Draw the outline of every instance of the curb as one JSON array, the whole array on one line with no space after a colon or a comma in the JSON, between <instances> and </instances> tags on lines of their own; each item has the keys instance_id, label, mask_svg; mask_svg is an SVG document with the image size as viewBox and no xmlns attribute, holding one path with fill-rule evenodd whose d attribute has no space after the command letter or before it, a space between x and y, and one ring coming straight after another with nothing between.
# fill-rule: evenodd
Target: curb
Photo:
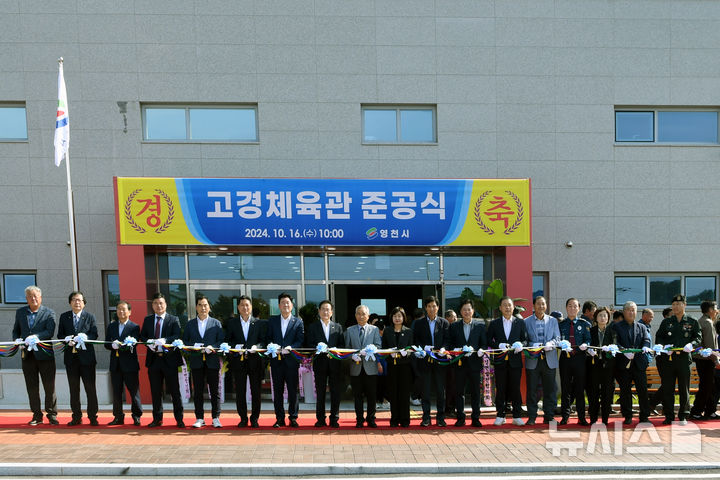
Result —
<instances>
[{"instance_id":1,"label":"curb","mask_svg":"<svg viewBox=\"0 0 720 480\"><path fill-rule=\"evenodd\" d=\"M67 476L71 477L86 476L100 477L113 476L158 476L162 477L235 476L242 477L267 476L282 476L291 477L324 475L451 474L543 473L558 472L637 472L638 470L651 471L697 470L705 471L720 470L720 463L703 462L637 463L559 463L516 463L489 465L481 465L474 463L439 464L435 463L321 464L300 463L296 464L117 464L81 464L71 465L56 463L33 463L29 464L11 463L0 464L4 476Z\"/></svg>"}]
</instances>

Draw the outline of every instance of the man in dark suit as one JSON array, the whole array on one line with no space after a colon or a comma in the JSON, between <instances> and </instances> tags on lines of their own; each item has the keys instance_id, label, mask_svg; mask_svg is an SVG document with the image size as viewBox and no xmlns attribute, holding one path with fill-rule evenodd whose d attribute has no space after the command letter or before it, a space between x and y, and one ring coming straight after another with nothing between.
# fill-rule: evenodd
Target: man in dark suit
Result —
<instances>
[{"instance_id":1,"label":"man in dark suit","mask_svg":"<svg viewBox=\"0 0 720 480\"><path fill-rule=\"evenodd\" d=\"M229 319L226 326L227 333L226 338L231 348L238 349L243 348L248 351L241 353L232 353L229 357L229 367L233 374L235 389L237 413L240 417L239 428L248 427L247 402L247 381L249 377L251 400L251 408L250 425L253 429L259 427L258 421L261 410L261 385L265 370L263 360L255 350L265 349L266 323L252 316L252 298L243 295L239 297L238 308L239 316Z\"/></svg>"},{"instance_id":2,"label":"man in dark suit","mask_svg":"<svg viewBox=\"0 0 720 480\"><path fill-rule=\"evenodd\" d=\"M449 347L453 349L461 349L465 346L472 347L473 353L468 357L463 357L455 367L456 393L457 391L456 408L457 419L454 426L462 426L466 425L465 404L465 391L468 383L470 387L472 412L471 419L473 427L481 427L480 416L480 378L483 365L482 359L473 352L487 348L487 340L485 324L480 320L473 318L474 312L472 300L466 299L460 306L462 321L456 321L450 325L449 331L450 337Z\"/></svg>"},{"instance_id":3,"label":"man in dark suit","mask_svg":"<svg viewBox=\"0 0 720 480\"><path fill-rule=\"evenodd\" d=\"M268 344L273 343L281 347L281 354L270 360L273 389L273 398L276 421L272 427L278 428L285 425L285 412L283 401L285 386L287 386L288 395L289 425L294 428L298 427L297 419L298 415L298 379L299 361L290 353L290 349L302 348L304 338L304 325L301 318L292 315L293 305L293 298L287 293L281 293L278 297L280 315L273 316L269 319L268 328Z\"/></svg>"},{"instance_id":4,"label":"man in dark suit","mask_svg":"<svg viewBox=\"0 0 720 480\"><path fill-rule=\"evenodd\" d=\"M71 310L63 313L59 318L58 339L65 339L67 346L64 353L64 360L68 381L72 414L72 420L67 424L71 426L80 425L82 421L82 416L80 400L80 381L82 381L87 397L87 415L91 425L97 426L98 403L96 389L96 359L93 345L89 343L84 344L84 348L77 345L77 336L82 333L86 335L88 340L97 340L98 334L95 316L85 310L86 300L82 292L74 291L68 296Z\"/></svg>"},{"instance_id":5,"label":"man in dark suit","mask_svg":"<svg viewBox=\"0 0 720 480\"><path fill-rule=\"evenodd\" d=\"M647 352L650 346L650 339L646 326L640 322L636 322L637 308L635 302L627 301L623 307L623 313L624 321L620 321L613 324L617 337L617 346L621 349L642 349L646 351L635 353L631 352L616 356L615 363L615 373L620 389L620 400L621 412L625 419L624 424L632 424L632 402L631 385L635 384L639 406L639 416L640 422L648 422L650 412L647 391L647 382L646 371L649 361Z\"/></svg>"},{"instance_id":6,"label":"man in dark suit","mask_svg":"<svg viewBox=\"0 0 720 480\"><path fill-rule=\"evenodd\" d=\"M420 426L427 427L431 425L431 407L430 400L432 392L432 386L434 385L436 397L436 423L438 427L445 427L445 367L437 364L428 354L418 365L423 383L422 403L423 417ZM449 339L448 334L449 322L445 319L438 316L439 302L435 296L429 296L424 301L426 316L415 321L412 326L414 344L423 347L430 346L435 350L445 349L448 345Z\"/></svg>"},{"instance_id":7,"label":"man in dark suit","mask_svg":"<svg viewBox=\"0 0 720 480\"><path fill-rule=\"evenodd\" d=\"M559 328L562 340L566 340L570 343L571 351L561 353L559 364L561 384L561 407L562 417L560 425L568 424L573 397L576 401L578 424L584 426L590 425L586 420L585 399L586 361L586 352L591 340L590 329L592 325L578 315L580 309L578 300L572 297L566 301L567 318L559 324Z\"/></svg>"},{"instance_id":8,"label":"man in dark suit","mask_svg":"<svg viewBox=\"0 0 720 480\"><path fill-rule=\"evenodd\" d=\"M354 353L350 368L350 380L353 392L356 418L356 428L362 428L365 421L370 428L376 428L376 406L377 376L381 371L377 357L374 359ZM357 323L346 330L344 336L344 341L347 348L355 350L361 350L372 344L379 348L381 344L381 337L377 327L368 323L369 317L369 308L364 305L359 305L356 309L355 315ZM367 412L364 416L363 402L367 399Z\"/></svg>"},{"instance_id":9,"label":"man in dark suit","mask_svg":"<svg viewBox=\"0 0 720 480\"><path fill-rule=\"evenodd\" d=\"M209 316L210 310L210 305L207 298L200 293L196 298L196 307L197 317L189 321L184 329L183 340L184 344L201 348L191 351L188 361L191 371L193 386L193 393L196 421L193 425L194 429L205 426L204 415L204 397L205 385L208 385L210 394L212 421L213 427L222 428L219 418L220 412L219 377L220 361L217 351L224 339L224 333L220 321Z\"/></svg>"},{"instance_id":10,"label":"man in dark suit","mask_svg":"<svg viewBox=\"0 0 720 480\"><path fill-rule=\"evenodd\" d=\"M117 303L116 311L117 319L109 324L106 334L106 341L105 348L111 351L109 368L113 394L113 420L107 425L124 425L123 400L123 385L127 388L131 401L131 415L135 426L140 426L140 418L143 413L139 391L139 365L137 351L137 347L130 348L121 346L127 337L131 337L137 340L140 338L140 326L130 320L131 307L128 302L122 300Z\"/></svg>"},{"instance_id":11,"label":"man in dark suit","mask_svg":"<svg viewBox=\"0 0 720 480\"><path fill-rule=\"evenodd\" d=\"M330 413L330 427L339 428L339 411L342 381L341 362L330 358L326 353L316 354L313 360L313 368L315 379L316 401L316 420L315 427L321 427L326 426L326 418L325 393L329 382L331 404ZM344 344L343 329L338 323L332 321L333 309L332 304L327 300L323 300L319 306L320 321L316 321L309 326L306 345L310 348L317 348L319 343L324 343L329 348L343 348Z\"/></svg>"},{"instance_id":12,"label":"man in dark suit","mask_svg":"<svg viewBox=\"0 0 720 480\"><path fill-rule=\"evenodd\" d=\"M55 386L55 376L56 368L53 350L45 351L38 347L37 351L23 350L22 355L22 368L26 384L30 407L33 413L29 425L37 425L43 422L39 393L39 376L42 381L45 394L45 409L49 424L58 425ZM25 290L27 305L16 310L15 321L12 333L14 339L21 340L35 334L40 341L49 340L53 338L55 331L55 312L47 307L42 306L42 291L36 286L28 286Z\"/></svg>"},{"instance_id":13,"label":"man in dark suit","mask_svg":"<svg viewBox=\"0 0 720 480\"><path fill-rule=\"evenodd\" d=\"M157 427L163 424L163 381L168 392L172 398L174 415L178 428L184 428L183 415L183 406L179 388L178 373L178 368L182 363L182 358L179 350L169 350L161 346L170 344L180 338L181 331L179 321L177 317L166 312L167 305L164 297L161 293L157 293L153 296L152 305L154 314L145 317L141 331L141 341L146 342L150 340L152 344L147 347L146 365L150 384L153 408L153 420L147 427Z\"/></svg>"},{"instance_id":14,"label":"man in dark suit","mask_svg":"<svg viewBox=\"0 0 720 480\"><path fill-rule=\"evenodd\" d=\"M520 388L520 383L522 375L522 348L510 349L511 345L517 342L525 346L527 341L527 335L525 321L513 316L514 304L510 297L503 296L500 303L500 309L502 316L492 321L487 330L488 346L492 349L508 350L504 355L493 355L496 385L496 395L495 402L497 414L494 425L501 425L505 423L505 403L507 398L512 401L513 425L525 425L522 416L522 398Z\"/></svg>"}]
</instances>

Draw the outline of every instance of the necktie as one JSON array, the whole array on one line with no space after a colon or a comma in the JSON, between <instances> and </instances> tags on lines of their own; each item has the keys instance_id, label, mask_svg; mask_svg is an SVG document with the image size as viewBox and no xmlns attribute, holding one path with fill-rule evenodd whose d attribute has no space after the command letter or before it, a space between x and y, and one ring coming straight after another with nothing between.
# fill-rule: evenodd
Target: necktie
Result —
<instances>
[{"instance_id":1,"label":"necktie","mask_svg":"<svg viewBox=\"0 0 720 480\"><path fill-rule=\"evenodd\" d=\"M576 346L575 335L573 321L571 321L570 326L569 340L570 344L572 347Z\"/></svg>"},{"instance_id":2,"label":"necktie","mask_svg":"<svg viewBox=\"0 0 720 480\"><path fill-rule=\"evenodd\" d=\"M73 322L75 331L77 332L79 320L78 316L75 314L73 314Z\"/></svg>"},{"instance_id":3,"label":"necktie","mask_svg":"<svg viewBox=\"0 0 720 480\"><path fill-rule=\"evenodd\" d=\"M360 327L360 343L362 347L364 344L365 338L365 334L364 327Z\"/></svg>"},{"instance_id":4,"label":"necktie","mask_svg":"<svg viewBox=\"0 0 720 480\"><path fill-rule=\"evenodd\" d=\"M161 323L162 319L160 316L156 316L155 330L154 335L156 339L160 338L161 332Z\"/></svg>"}]
</instances>

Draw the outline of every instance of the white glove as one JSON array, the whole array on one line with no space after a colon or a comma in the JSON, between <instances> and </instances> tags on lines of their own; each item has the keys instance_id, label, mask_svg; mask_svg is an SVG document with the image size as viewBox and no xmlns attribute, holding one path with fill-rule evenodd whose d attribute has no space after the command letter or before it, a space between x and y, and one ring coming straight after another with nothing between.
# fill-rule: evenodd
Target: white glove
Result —
<instances>
[{"instance_id":1,"label":"white glove","mask_svg":"<svg viewBox=\"0 0 720 480\"><path fill-rule=\"evenodd\" d=\"M597 355L597 353L595 349L594 349L591 348L587 351L590 356L593 357Z\"/></svg>"},{"instance_id":2,"label":"white glove","mask_svg":"<svg viewBox=\"0 0 720 480\"><path fill-rule=\"evenodd\" d=\"M164 338L159 338L154 341L156 347L161 347L165 345L166 341Z\"/></svg>"},{"instance_id":3,"label":"white glove","mask_svg":"<svg viewBox=\"0 0 720 480\"><path fill-rule=\"evenodd\" d=\"M156 345L153 343L147 345L147 348L154 352L156 352Z\"/></svg>"},{"instance_id":4,"label":"white glove","mask_svg":"<svg viewBox=\"0 0 720 480\"><path fill-rule=\"evenodd\" d=\"M545 344L544 349L546 351L550 351L556 347L556 343L552 340L550 341L549 341Z\"/></svg>"},{"instance_id":5,"label":"white glove","mask_svg":"<svg viewBox=\"0 0 720 480\"><path fill-rule=\"evenodd\" d=\"M508 350L508 344L506 343L500 343L498 346L499 349L504 350Z\"/></svg>"},{"instance_id":6,"label":"white glove","mask_svg":"<svg viewBox=\"0 0 720 480\"><path fill-rule=\"evenodd\" d=\"M523 351L523 347L518 347L514 349L514 353L516 353L517 354L522 352Z\"/></svg>"},{"instance_id":7,"label":"white glove","mask_svg":"<svg viewBox=\"0 0 720 480\"><path fill-rule=\"evenodd\" d=\"M243 347L243 345L241 344L236 344L234 348L236 350L241 350Z\"/></svg>"},{"instance_id":8,"label":"white glove","mask_svg":"<svg viewBox=\"0 0 720 480\"><path fill-rule=\"evenodd\" d=\"M72 342L73 336L71 335L69 335L65 337L64 342L69 343L71 340Z\"/></svg>"},{"instance_id":9,"label":"white glove","mask_svg":"<svg viewBox=\"0 0 720 480\"><path fill-rule=\"evenodd\" d=\"M605 345L601 347L601 350L604 352L608 352L609 350L609 346L607 345Z\"/></svg>"},{"instance_id":10,"label":"white glove","mask_svg":"<svg viewBox=\"0 0 720 480\"><path fill-rule=\"evenodd\" d=\"M24 344L24 339L20 338L19 338L15 340L15 345L20 345Z\"/></svg>"},{"instance_id":11,"label":"white glove","mask_svg":"<svg viewBox=\"0 0 720 480\"><path fill-rule=\"evenodd\" d=\"M210 354L214 352L214 348L211 346L206 346L204 350L206 354Z\"/></svg>"},{"instance_id":12,"label":"white glove","mask_svg":"<svg viewBox=\"0 0 720 480\"><path fill-rule=\"evenodd\" d=\"M582 351L586 351L588 347L589 346L585 343L584 343L580 345L579 348Z\"/></svg>"},{"instance_id":13,"label":"white glove","mask_svg":"<svg viewBox=\"0 0 720 480\"><path fill-rule=\"evenodd\" d=\"M121 344L121 342L117 339L113 341L111 346L112 346L113 349L118 350Z\"/></svg>"},{"instance_id":14,"label":"white glove","mask_svg":"<svg viewBox=\"0 0 720 480\"><path fill-rule=\"evenodd\" d=\"M634 353L630 352L631 353L624 353L624 356L629 359L632 360L634 357Z\"/></svg>"},{"instance_id":15,"label":"white glove","mask_svg":"<svg viewBox=\"0 0 720 480\"><path fill-rule=\"evenodd\" d=\"M482 349L478 349L477 351L477 355L478 357L482 357L485 353L486 352Z\"/></svg>"},{"instance_id":16,"label":"white glove","mask_svg":"<svg viewBox=\"0 0 720 480\"><path fill-rule=\"evenodd\" d=\"M358 363L362 360L358 354L353 354L352 356L352 360Z\"/></svg>"},{"instance_id":17,"label":"white glove","mask_svg":"<svg viewBox=\"0 0 720 480\"><path fill-rule=\"evenodd\" d=\"M285 346L287 347L283 347L281 351L282 354L287 355L291 352L289 351L293 348L290 346Z\"/></svg>"},{"instance_id":18,"label":"white glove","mask_svg":"<svg viewBox=\"0 0 720 480\"><path fill-rule=\"evenodd\" d=\"M688 353L692 352L693 348L692 344L690 342L683 347L683 351L687 353Z\"/></svg>"},{"instance_id":19,"label":"white glove","mask_svg":"<svg viewBox=\"0 0 720 480\"><path fill-rule=\"evenodd\" d=\"M644 352L642 353L651 353L651 354L655 353L654 350L648 347L643 347L642 351Z\"/></svg>"},{"instance_id":20,"label":"white glove","mask_svg":"<svg viewBox=\"0 0 720 480\"><path fill-rule=\"evenodd\" d=\"M444 347L440 348L440 349L438 353L441 355L445 355L447 353Z\"/></svg>"},{"instance_id":21,"label":"white glove","mask_svg":"<svg viewBox=\"0 0 720 480\"><path fill-rule=\"evenodd\" d=\"M256 353L258 349L257 345L253 345L250 349L251 354L252 353Z\"/></svg>"},{"instance_id":22,"label":"white glove","mask_svg":"<svg viewBox=\"0 0 720 480\"><path fill-rule=\"evenodd\" d=\"M400 350L400 352L399 352L402 357L406 357L408 355L408 351L403 349L404 350Z\"/></svg>"}]
</instances>

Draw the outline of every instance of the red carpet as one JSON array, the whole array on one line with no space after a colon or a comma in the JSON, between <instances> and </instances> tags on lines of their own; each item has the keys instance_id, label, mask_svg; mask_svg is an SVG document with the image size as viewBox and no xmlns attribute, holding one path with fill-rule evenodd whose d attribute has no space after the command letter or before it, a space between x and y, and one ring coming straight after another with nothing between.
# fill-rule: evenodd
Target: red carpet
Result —
<instances>
[{"instance_id":1,"label":"red carpet","mask_svg":"<svg viewBox=\"0 0 720 480\"><path fill-rule=\"evenodd\" d=\"M83 418L83 425L70 427L66 425L71 419L70 415L61 413L58 417L59 425L50 425L44 417L44 424L31 426L26 423L31 419L31 414L17 413L0 414L0 429L26 429L30 430L45 429L97 430L101 429L116 430L133 430L142 429L150 431L161 430L178 431L175 421L171 414L165 418L163 426L151 430L146 427L151 421L150 415L144 415L141 420L141 426L137 427L132 424L132 419L127 415L125 424L121 426L106 426L114 418L107 414L99 416L98 420L100 425L96 427L90 425L87 418ZM461 427L454 427L455 419L450 418L446 420L448 426L444 428L436 427L434 417L432 427L419 427L420 419L413 418L409 428L398 428L389 426L388 412L382 412L377 420L378 430L395 430L400 431L417 430L421 431L436 430L481 430L470 425L470 419L466 420L468 425ZM549 428L546 424L539 423L534 426L514 426L508 417L506 424L499 426L492 425L495 420L495 416L484 416L480 419L483 424L482 430L516 430L530 429L541 430ZM299 430L310 431L336 430L328 427L320 428L314 427L315 419L313 415L303 414L298 418ZM271 412L262 415L259 421L261 430L284 431L295 431L289 427L274 429L272 426L275 420ZM356 430L354 417L353 413L343 412L339 422L341 430ZM239 419L235 414L228 414L219 418L225 429L236 429ZM568 425L558 426L558 430L569 429L589 429L590 427L578 426L576 417L571 417ZM720 426L720 421L692 421L701 428ZM185 416L186 430L193 430L194 415ZM662 427L663 417L656 417L650 420L656 427ZM209 417L205 420L209 425L199 430L214 430ZM613 421L622 422L622 417L612 417L609 427L613 429ZM636 428L638 419L634 419L634 423L624 428ZM247 428L242 430L254 431L254 429ZM364 429L371 430L366 425Z\"/></svg>"}]
</instances>

